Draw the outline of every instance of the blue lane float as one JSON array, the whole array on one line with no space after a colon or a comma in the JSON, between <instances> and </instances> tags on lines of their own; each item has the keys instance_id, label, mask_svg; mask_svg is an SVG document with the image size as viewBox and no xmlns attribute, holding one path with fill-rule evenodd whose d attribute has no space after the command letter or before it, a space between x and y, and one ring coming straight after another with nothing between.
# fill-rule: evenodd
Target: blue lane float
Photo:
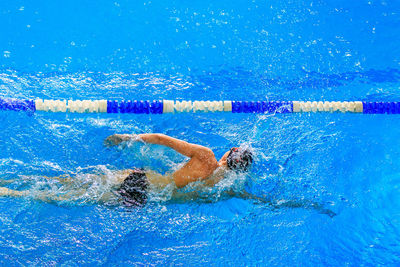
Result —
<instances>
[{"instance_id":1,"label":"blue lane float","mask_svg":"<svg viewBox=\"0 0 400 267\"><path fill-rule=\"evenodd\" d=\"M4 110L21 111L28 111L33 112L36 110L35 106L35 102L32 100L23 100L7 98L0 98L0 110Z\"/></svg>"},{"instance_id":2,"label":"blue lane float","mask_svg":"<svg viewBox=\"0 0 400 267\"><path fill-rule=\"evenodd\" d=\"M293 107L293 102L289 101L232 101L232 113L270 113L268 114L277 113L292 113Z\"/></svg>"},{"instance_id":3,"label":"blue lane float","mask_svg":"<svg viewBox=\"0 0 400 267\"><path fill-rule=\"evenodd\" d=\"M60 112L93 113L94 112L103 113L158 114L178 112L215 112L250 113L268 114L283 113L316 112L343 112L373 114L400 114L400 102L378 102L356 101L188 101L156 100L152 101L144 100L46 100L39 99L33 100L24 100L9 98L0 98L0 110L22 111L33 112L37 111Z\"/></svg>"},{"instance_id":4,"label":"blue lane float","mask_svg":"<svg viewBox=\"0 0 400 267\"><path fill-rule=\"evenodd\" d=\"M146 101L148 100L140 101L135 100L133 101L129 100L125 101L125 100L120 101L114 100L108 100L107 103L107 113L123 113L146 114L162 114L163 112L163 105L162 101L155 100L153 101Z\"/></svg>"},{"instance_id":5,"label":"blue lane float","mask_svg":"<svg viewBox=\"0 0 400 267\"><path fill-rule=\"evenodd\" d=\"M363 102L363 113L368 114L400 114L400 102Z\"/></svg>"}]
</instances>

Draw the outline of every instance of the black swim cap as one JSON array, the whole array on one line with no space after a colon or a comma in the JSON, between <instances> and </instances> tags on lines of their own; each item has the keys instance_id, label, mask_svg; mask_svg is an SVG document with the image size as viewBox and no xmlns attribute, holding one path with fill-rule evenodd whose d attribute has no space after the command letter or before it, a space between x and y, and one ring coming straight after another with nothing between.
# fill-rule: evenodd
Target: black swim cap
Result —
<instances>
[{"instance_id":1,"label":"black swim cap","mask_svg":"<svg viewBox=\"0 0 400 267\"><path fill-rule=\"evenodd\" d=\"M135 207L139 206L140 207L145 205L147 201L147 189L149 185L147 178L143 170L134 170L123 182L117 192L122 196L123 204L129 207Z\"/></svg>"},{"instance_id":2,"label":"black swim cap","mask_svg":"<svg viewBox=\"0 0 400 267\"><path fill-rule=\"evenodd\" d=\"M232 148L229 153L227 157L227 165L229 169L236 171L247 171L250 167L253 161L253 155L251 151L247 148Z\"/></svg>"}]
</instances>

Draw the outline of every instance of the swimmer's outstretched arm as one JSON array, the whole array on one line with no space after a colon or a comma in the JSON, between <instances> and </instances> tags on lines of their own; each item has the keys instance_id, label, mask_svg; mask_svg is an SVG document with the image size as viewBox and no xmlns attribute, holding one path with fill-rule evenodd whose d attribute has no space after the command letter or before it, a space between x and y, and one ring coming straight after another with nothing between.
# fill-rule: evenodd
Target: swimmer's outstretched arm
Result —
<instances>
[{"instance_id":1,"label":"swimmer's outstretched arm","mask_svg":"<svg viewBox=\"0 0 400 267\"><path fill-rule=\"evenodd\" d=\"M163 134L159 134L141 134L137 135L125 134L115 134L110 136L105 139L104 143L107 147L118 145L123 142L128 141L142 141L146 143L152 144L156 144L165 146L169 147L173 149L179 153L191 158L197 156L208 155L213 152L208 148L200 145L192 144L182 140L178 139Z\"/></svg>"},{"instance_id":2,"label":"swimmer's outstretched arm","mask_svg":"<svg viewBox=\"0 0 400 267\"><path fill-rule=\"evenodd\" d=\"M317 211L322 214L326 214L331 218L337 215L336 213L329 209L325 208L323 204L315 202L308 200L280 200L276 201L265 198L259 197L246 191L245 190L239 193L233 192L232 190L227 192L227 194L233 197L237 197L245 199L250 199L258 201L262 203L268 204L270 206L274 208L298 208L313 209Z\"/></svg>"},{"instance_id":3,"label":"swimmer's outstretched arm","mask_svg":"<svg viewBox=\"0 0 400 267\"><path fill-rule=\"evenodd\" d=\"M115 135L108 136L104 141L104 145L108 147L119 145L121 143L127 141L138 141L141 139L137 136L139 135L129 134L113 134Z\"/></svg>"},{"instance_id":4,"label":"swimmer's outstretched arm","mask_svg":"<svg viewBox=\"0 0 400 267\"><path fill-rule=\"evenodd\" d=\"M277 201L273 203L271 203L274 208L299 208L312 209L322 214L325 214L332 218L337 215L335 212L329 209L325 208L323 204L316 202L308 200L301 200L297 201L293 200L280 200L282 201Z\"/></svg>"}]
</instances>

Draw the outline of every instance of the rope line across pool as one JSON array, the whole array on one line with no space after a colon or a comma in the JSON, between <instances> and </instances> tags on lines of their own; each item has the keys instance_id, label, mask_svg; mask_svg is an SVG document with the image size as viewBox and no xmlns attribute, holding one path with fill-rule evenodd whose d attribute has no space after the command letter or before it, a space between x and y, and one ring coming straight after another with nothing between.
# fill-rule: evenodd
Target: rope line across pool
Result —
<instances>
[{"instance_id":1,"label":"rope line across pool","mask_svg":"<svg viewBox=\"0 0 400 267\"><path fill-rule=\"evenodd\" d=\"M244 113L261 113L265 114L282 113L323 112L343 112L371 114L400 114L400 102L376 102L354 101L193 101L155 100L151 101L145 100L47 100L40 99L32 100L25 100L9 98L0 98L0 110L24 111L33 112L37 111L54 112L93 113L123 113L146 114L158 114L180 112L221 112Z\"/></svg>"}]
</instances>

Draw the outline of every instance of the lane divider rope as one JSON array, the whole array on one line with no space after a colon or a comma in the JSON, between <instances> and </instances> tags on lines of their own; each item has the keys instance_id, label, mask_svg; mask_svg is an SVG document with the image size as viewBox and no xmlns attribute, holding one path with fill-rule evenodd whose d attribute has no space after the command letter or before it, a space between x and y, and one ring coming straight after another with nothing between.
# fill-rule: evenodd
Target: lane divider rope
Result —
<instances>
[{"instance_id":1,"label":"lane divider rope","mask_svg":"<svg viewBox=\"0 0 400 267\"><path fill-rule=\"evenodd\" d=\"M356 113L373 114L400 114L400 102L373 102L351 101L190 101L156 100L153 101L143 100L49 100L38 99L34 100L24 100L9 98L0 98L0 110L8 110L33 112L37 111L56 112L89 113L124 113L147 114L158 114L179 112L221 112L244 113L261 113L265 114L284 113L328 112Z\"/></svg>"}]
</instances>

